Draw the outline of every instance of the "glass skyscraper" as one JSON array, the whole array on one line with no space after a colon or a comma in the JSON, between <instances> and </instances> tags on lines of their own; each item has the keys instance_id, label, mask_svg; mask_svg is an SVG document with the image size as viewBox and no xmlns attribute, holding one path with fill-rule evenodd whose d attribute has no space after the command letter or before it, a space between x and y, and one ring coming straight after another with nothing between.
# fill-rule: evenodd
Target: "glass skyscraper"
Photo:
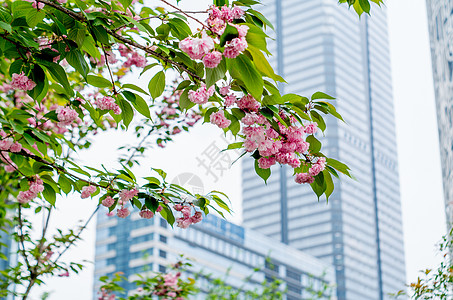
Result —
<instances>
[{"instance_id":1,"label":"glass skyscraper","mask_svg":"<svg viewBox=\"0 0 453 300\"><path fill-rule=\"evenodd\" d=\"M453 0L427 0L427 7L432 60L435 93L439 136L440 142L440 150L442 165L444 196L446 208L448 227L451 227L453 220Z\"/></svg>"},{"instance_id":2,"label":"glass skyscraper","mask_svg":"<svg viewBox=\"0 0 453 300\"><path fill-rule=\"evenodd\" d=\"M334 103L347 123L328 117L326 135L323 139L323 149L325 154L348 164L357 180L345 178L335 182L336 188L328 203L324 200L318 201L310 187L296 184L292 176L292 170L286 167L273 166L273 173L266 186L254 172L252 160L243 160L243 213L244 225L335 265L338 300L375 300L390 299L389 294L405 288L405 268L395 129L386 16L386 8L372 7L372 18L364 15L360 18L345 6L339 6L337 0L264 0L265 6L259 10L277 27L268 48L274 55L272 59L273 66L289 83L281 86L285 93L295 93L308 96L317 91L323 91L337 98Z\"/></svg>"}]
</instances>

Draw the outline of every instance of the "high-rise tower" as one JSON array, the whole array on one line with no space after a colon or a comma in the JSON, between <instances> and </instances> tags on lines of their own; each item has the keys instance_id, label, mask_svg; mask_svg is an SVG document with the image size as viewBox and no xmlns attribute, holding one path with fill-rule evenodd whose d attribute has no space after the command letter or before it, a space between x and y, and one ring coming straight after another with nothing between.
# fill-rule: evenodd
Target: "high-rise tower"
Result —
<instances>
[{"instance_id":1,"label":"high-rise tower","mask_svg":"<svg viewBox=\"0 0 453 300\"><path fill-rule=\"evenodd\" d=\"M442 166L443 184L448 226L451 227L453 220L453 0L427 0L427 7L432 60L436 104Z\"/></svg>"},{"instance_id":2,"label":"high-rise tower","mask_svg":"<svg viewBox=\"0 0 453 300\"><path fill-rule=\"evenodd\" d=\"M274 38L268 49L275 55L272 62L277 72L287 80L288 84L281 87L285 93L295 93L308 96L317 91L324 91L337 98L335 105L347 123L328 118L326 136L323 140L324 152L330 156L348 164L357 180L342 178L341 182L336 181L336 190L327 203L324 199L319 202L309 186L301 186L295 183L290 168L274 166L267 187L254 173L252 161L243 161L243 213L244 225L325 260L335 265L338 300L370 299L375 300L389 299L388 294L405 288L405 270L395 131L386 14L385 7L372 9L372 17L363 15L360 19L346 7L338 7L337 0L266 0L262 12L276 27Z\"/></svg>"}]
</instances>

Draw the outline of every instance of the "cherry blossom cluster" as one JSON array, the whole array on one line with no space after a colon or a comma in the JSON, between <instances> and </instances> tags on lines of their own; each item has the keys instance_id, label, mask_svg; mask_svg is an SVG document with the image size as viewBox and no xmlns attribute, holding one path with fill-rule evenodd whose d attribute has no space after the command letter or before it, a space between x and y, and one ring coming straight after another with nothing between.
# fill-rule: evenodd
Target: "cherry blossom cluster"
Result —
<instances>
[{"instance_id":1,"label":"cherry blossom cluster","mask_svg":"<svg viewBox=\"0 0 453 300\"><path fill-rule=\"evenodd\" d=\"M231 120L229 120L225 117L224 112L225 111L221 110L220 111L213 113L210 116L210 121L211 123L216 125L220 128L226 128L231 124Z\"/></svg>"},{"instance_id":2,"label":"cherry blossom cluster","mask_svg":"<svg viewBox=\"0 0 453 300\"><path fill-rule=\"evenodd\" d=\"M69 107L58 107L56 111L57 113L57 117L59 121L59 126L66 126L70 125L78 119L78 113L73 109Z\"/></svg>"},{"instance_id":3,"label":"cherry blossom cluster","mask_svg":"<svg viewBox=\"0 0 453 300\"><path fill-rule=\"evenodd\" d=\"M202 60L206 68L214 68L218 66L224 56L228 58L235 58L247 48L248 44L245 37L247 36L248 27L244 25L238 25L231 23L236 19L240 19L244 13L239 7L235 6L231 9L224 5L220 10L218 7L212 6L209 11L209 18L207 19L208 29L214 34L215 39L209 35L204 31L201 32L201 37L188 37L181 41L180 40L179 46L181 50L188 54L191 59L198 60ZM216 46L219 42L218 38L223 34L227 25L237 28L238 36L225 43L223 50Z\"/></svg>"},{"instance_id":4,"label":"cherry blossom cluster","mask_svg":"<svg viewBox=\"0 0 453 300\"><path fill-rule=\"evenodd\" d=\"M18 202L22 204L24 204L28 203L32 200L37 197L39 193L41 193L44 189L43 181L37 176L36 176L33 181L29 181L29 189L26 191L20 191L17 197Z\"/></svg>"},{"instance_id":5,"label":"cherry blossom cluster","mask_svg":"<svg viewBox=\"0 0 453 300\"><path fill-rule=\"evenodd\" d=\"M23 71L19 74L16 73L12 74L12 80L10 83L11 88L13 89L17 89L25 91L28 91L34 89L36 85L36 83L34 82L25 75Z\"/></svg>"},{"instance_id":6,"label":"cherry blossom cluster","mask_svg":"<svg viewBox=\"0 0 453 300\"><path fill-rule=\"evenodd\" d=\"M130 211L126 206L128 202L138 195L139 190L137 188L129 189L124 189L119 192L118 205L121 205L117 210L117 216L121 218L125 218L130 215ZM150 210L145 207L139 212L140 217L147 219L150 219L154 217L154 213ZM102 205L108 208L112 207L115 203L115 199L110 196L108 196L101 201ZM158 206L156 210L157 213L163 210L162 206Z\"/></svg>"},{"instance_id":7,"label":"cherry blossom cluster","mask_svg":"<svg viewBox=\"0 0 453 300\"><path fill-rule=\"evenodd\" d=\"M102 110L111 110L117 115L121 114L121 110L119 106L115 103L115 101L112 97L106 96L96 99L95 103L98 108Z\"/></svg>"},{"instance_id":8,"label":"cherry blossom cluster","mask_svg":"<svg viewBox=\"0 0 453 300\"><path fill-rule=\"evenodd\" d=\"M163 297L162 300L167 300L171 299L178 300L183 300L186 298L182 297L178 297L178 295L182 290L179 286L179 279L182 273L178 272L176 274L168 273L162 276L162 281L161 279L159 283L155 288L154 295Z\"/></svg>"},{"instance_id":9,"label":"cherry blossom cluster","mask_svg":"<svg viewBox=\"0 0 453 300\"><path fill-rule=\"evenodd\" d=\"M100 293L99 291L100 295L98 298L98 300L114 300L116 299L116 295L112 293L111 292L111 291L104 289L106 288L101 288Z\"/></svg>"},{"instance_id":10,"label":"cherry blossom cluster","mask_svg":"<svg viewBox=\"0 0 453 300\"><path fill-rule=\"evenodd\" d=\"M81 196L82 199L88 198L97 190L96 186L89 185L87 186L82 187Z\"/></svg>"},{"instance_id":11,"label":"cherry blossom cluster","mask_svg":"<svg viewBox=\"0 0 453 300\"><path fill-rule=\"evenodd\" d=\"M214 85L208 88L206 87L205 83L201 83L201 86L196 91L192 90L189 91L188 96L189 100L194 103L197 104L204 104L208 102L209 97L213 96L213 95L215 91Z\"/></svg>"},{"instance_id":12,"label":"cherry blossom cluster","mask_svg":"<svg viewBox=\"0 0 453 300\"><path fill-rule=\"evenodd\" d=\"M182 216L182 217L176 219L177 226L181 228L187 228L191 225L197 223L201 221L203 217L201 212L197 211L192 215L192 207L189 205L174 204L174 208L175 210L181 212Z\"/></svg>"}]
</instances>

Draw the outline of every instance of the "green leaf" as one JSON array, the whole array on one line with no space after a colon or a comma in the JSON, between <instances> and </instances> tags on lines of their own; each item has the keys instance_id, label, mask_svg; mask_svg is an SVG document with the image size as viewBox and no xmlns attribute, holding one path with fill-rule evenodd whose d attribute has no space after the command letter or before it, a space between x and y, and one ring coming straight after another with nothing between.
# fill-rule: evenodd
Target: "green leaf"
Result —
<instances>
[{"instance_id":1,"label":"green leaf","mask_svg":"<svg viewBox=\"0 0 453 300\"><path fill-rule=\"evenodd\" d=\"M95 39L103 44L108 45L109 43L109 36L107 32L103 26L99 25L97 26L95 26L91 27Z\"/></svg>"},{"instance_id":2,"label":"green leaf","mask_svg":"<svg viewBox=\"0 0 453 300\"><path fill-rule=\"evenodd\" d=\"M327 165L334 168L335 169L344 174L352 178L352 176L349 172L350 168L347 165L336 160L331 158L326 158Z\"/></svg>"},{"instance_id":3,"label":"green leaf","mask_svg":"<svg viewBox=\"0 0 453 300\"><path fill-rule=\"evenodd\" d=\"M81 52L77 49L74 49L68 53L67 54L66 58L69 64L77 70L85 79L86 80L89 69L89 67L85 60L85 59Z\"/></svg>"},{"instance_id":4,"label":"green leaf","mask_svg":"<svg viewBox=\"0 0 453 300\"><path fill-rule=\"evenodd\" d=\"M163 71L159 71L150 81L148 87L149 90L152 98L154 99L158 97L162 94L165 89L165 74Z\"/></svg>"},{"instance_id":5,"label":"green leaf","mask_svg":"<svg viewBox=\"0 0 453 300\"><path fill-rule=\"evenodd\" d=\"M226 42L230 41L235 38L239 37L239 34L237 28L228 24L227 25L223 33L220 38L220 46L223 47L226 43ZM248 23L247 26L249 25Z\"/></svg>"},{"instance_id":6,"label":"green leaf","mask_svg":"<svg viewBox=\"0 0 453 300\"><path fill-rule=\"evenodd\" d=\"M134 115L134 112L132 106L125 100L120 98L119 100L118 98L118 104L120 107L122 111L121 114L123 122L126 127L128 127L132 120Z\"/></svg>"},{"instance_id":7,"label":"green leaf","mask_svg":"<svg viewBox=\"0 0 453 300\"><path fill-rule=\"evenodd\" d=\"M124 11L126 11L132 2L132 0L119 0L119 1L122 5Z\"/></svg>"},{"instance_id":8,"label":"green leaf","mask_svg":"<svg viewBox=\"0 0 453 300\"><path fill-rule=\"evenodd\" d=\"M112 83L108 80L100 76L88 75L87 76L87 83L93 86L100 88L110 88L112 87Z\"/></svg>"},{"instance_id":9,"label":"green leaf","mask_svg":"<svg viewBox=\"0 0 453 300\"><path fill-rule=\"evenodd\" d=\"M151 169L154 170L156 172L165 180L167 176L167 173L161 169L153 168Z\"/></svg>"},{"instance_id":10,"label":"green leaf","mask_svg":"<svg viewBox=\"0 0 453 300\"><path fill-rule=\"evenodd\" d=\"M44 66L46 67L54 79L63 86L67 94L71 97L73 96L74 92L71 87L68 80L65 70L58 64L51 62Z\"/></svg>"},{"instance_id":11,"label":"green leaf","mask_svg":"<svg viewBox=\"0 0 453 300\"><path fill-rule=\"evenodd\" d=\"M263 75L268 77L276 81L285 82L285 80L280 76L276 74L270 64L261 51L256 48L250 45L248 49L251 54L252 54L253 60L254 63L256 67Z\"/></svg>"},{"instance_id":12,"label":"green leaf","mask_svg":"<svg viewBox=\"0 0 453 300\"><path fill-rule=\"evenodd\" d=\"M313 135L309 135L306 139L306 141L310 144L309 149L309 150L312 154L317 153L321 150L321 144Z\"/></svg>"},{"instance_id":13,"label":"green leaf","mask_svg":"<svg viewBox=\"0 0 453 300\"><path fill-rule=\"evenodd\" d=\"M267 50L266 36L267 37L268 37L263 31L260 27L247 23L246 26L249 27L246 37L248 44L253 46L260 50L261 50L270 55L272 54Z\"/></svg>"},{"instance_id":14,"label":"green leaf","mask_svg":"<svg viewBox=\"0 0 453 300\"><path fill-rule=\"evenodd\" d=\"M72 189L72 185L71 181L63 174L60 174L59 178L58 183L59 184L62 191L66 194L70 193Z\"/></svg>"},{"instance_id":15,"label":"green leaf","mask_svg":"<svg viewBox=\"0 0 453 300\"><path fill-rule=\"evenodd\" d=\"M229 63L228 69L232 77L241 80L245 85L248 91L256 100L260 101L263 90L264 82L262 77L249 58L243 54L242 54L234 59L228 59Z\"/></svg>"},{"instance_id":16,"label":"green leaf","mask_svg":"<svg viewBox=\"0 0 453 300\"><path fill-rule=\"evenodd\" d=\"M271 28L273 31L274 29L274 28L271 22L267 19L261 13L257 11L252 9L248 9L247 12L253 15L259 19L265 24Z\"/></svg>"},{"instance_id":17,"label":"green leaf","mask_svg":"<svg viewBox=\"0 0 453 300\"><path fill-rule=\"evenodd\" d=\"M96 46L96 44L92 36L88 35L87 35L83 41L82 48L85 51L90 55L95 58L99 59L101 58L101 54Z\"/></svg>"},{"instance_id":18,"label":"green leaf","mask_svg":"<svg viewBox=\"0 0 453 300\"><path fill-rule=\"evenodd\" d=\"M34 28L37 24L43 20L46 15L42 10L38 10L34 9L33 10L29 10L26 16L26 20L28 25L32 28Z\"/></svg>"},{"instance_id":19,"label":"green leaf","mask_svg":"<svg viewBox=\"0 0 453 300\"><path fill-rule=\"evenodd\" d=\"M313 100L320 99L324 99L335 100L335 98L329 95L322 92L317 91L319 92L314 93L311 98Z\"/></svg>"},{"instance_id":20,"label":"green leaf","mask_svg":"<svg viewBox=\"0 0 453 300\"><path fill-rule=\"evenodd\" d=\"M315 181L312 183L310 185L313 191L314 191L318 198L318 201L321 196L326 190L327 187L326 182L325 182L323 173L319 173L319 174L315 176Z\"/></svg>"},{"instance_id":21,"label":"green leaf","mask_svg":"<svg viewBox=\"0 0 453 300\"><path fill-rule=\"evenodd\" d=\"M2 21L0 21L0 28L1 28L11 33L12 29L11 25Z\"/></svg>"},{"instance_id":22,"label":"green leaf","mask_svg":"<svg viewBox=\"0 0 453 300\"><path fill-rule=\"evenodd\" d=\"M226 69L226 63L225 59L222 59L222 60L216 68L206 68L206 84L207 88L211 87L213 85L219 80L225 77Z\"/></svg>"},{"instance_id":23,"label":"green leaf","mask_svg":"<svg viewBox=\"0 0 453 300\"><path fill-rule=\"evenodd\" d=\"M238 149L243 147L243 142L237 142L229 144L227 148L228 150L233 149Z\"/></svg>"},{"instance_id":24,"label":"green leaf","mask_svg":"<svg viewBox=\"0 0 453 300\"><path fill-rule=\"evenodd\" d=\"M258 160L255 160L255 171L267 184L267 179L270 177L271 173L271 169L263 169L259 167Z\"/></svg>"},{"instance_id":25,"label":"green leaf","mask_svg":"<svg viewBox=\"0 0 453 300\"><path fill-rule=\"evenodd\" d=\"M44 183L44 190L42 193L44 198L47 202L53 206L55 206L56 200L56 194L55 190L49 185L50 184Z\"/></svg>"},{"instance_id":26,"label":"green leaf","mask_svg":"<svg viewBox=\"0 0 453 300\"><path fill-rule=\"evenodd\" d=\"M325 193L327 199L327 201L332 193L333 193L334 189L334 185L331 174L329 172L326 168L324 171L323 169L324 179L326 184L326 188Z\"/></svg>"},{"instance_id":27,"label":"green leaf","mask_svg":"<svg viewBox=\"0 0 453 300\"><path fill-rule=\"evenodd\" d=\"M173 227L174 221L175 223L175 218L171 210L171 209L167 208L169 207L165 205L160 213L163 218Z\"/></svg>"},{"instance_id":28,"label":"green leaf","mask_svg":"<svg viewBox=\"0 0 453 300\"><path fill-rule=\"evenodd\" d=\"M189 109L194 106L195 106L195 103L191 102L188 97L188 94L190 89L186 89L181 95L179 101L179 105L181 109L181 110L185 110Z\"/></svg>"},{"instance_id":29,"label":"green leaf","mask_svg":"<svg viewBox=\"0 0 453 300\"><path fill-rule=\"evenodd\" d=\"M369 4L368 0L359 0L360 7L361 7L363 11L369 14L370 10L370 2Z\"/></svg>"},{"instance_id":30,"label":"green leaf","mask_svg":"<svg viewBox=\"0 0 453 300\"><path fill-rule=\"evenodd\" d=\"M172 18L168 23L168 24L171 28L174 36L175 36L181 40L193 34L190 28L187 23L182 20L178 18Z\"/></svg>"},{"instance_id":31,"label":"green leaf","mask_svg":"<svg viewBox=\"0 0 453 300\"><path fill-rule=\"evenodd\" d=\"M137 111L144 116L148 118L151 118L150 114L150 110L148 105L144 99L140 96L131 92L127 91L123 91L122 93L125 97L126 99L130 101Z\"/></svg>"},{"instance_id":32,"label":"green leaf","mask_svg":"<svg viewBox=\"0 0 453 300\"><path fill-rule=\"evenodd\" d=\"M146 91L139 87L133 84L125 84L121 86L123 87L121 88L126 88L131 89L137 91L146 95L149 95Z\"/></svg>"},{"instance_id":33,"label":"green leaf","mask_svg":"<svg viewBox=\"0 0 453 300\"><path fill-rule=\"evenodd\" d=\"M312 110L310 113L313 120L313 121L317 122L319 128L324 132L326 128L326 125L324 120L321 115L320 115L315 111Z\"/></svg>"}]
</instances>

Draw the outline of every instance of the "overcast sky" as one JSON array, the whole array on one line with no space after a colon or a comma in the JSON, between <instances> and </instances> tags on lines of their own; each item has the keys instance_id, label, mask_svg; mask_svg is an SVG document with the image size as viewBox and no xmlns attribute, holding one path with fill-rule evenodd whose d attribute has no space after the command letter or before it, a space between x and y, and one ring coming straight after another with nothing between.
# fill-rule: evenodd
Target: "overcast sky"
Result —
<instances>
[{"instance_id":1,"label":"overcast sky","mask_svg":"<svg viewBox=\"0 0 453 300\"><path fill-rule=\"evenodd\" d=\"M400 179L406 258L407 280L416 280L418 270L434 266L440 260L436 255L436 244L446 231L443 201L438 140L428 36L425 4L425 0L387 0L394 92ZM219 131L211 125L195 128L191 135L183 134L177 137L176 142L165 149L153 152L152 156L143 161L143 168L139 170L140 175L148 175L150 166L164 168L169 174L169 179L185 172L192 172L202 178L206 190L217 189L226 192L233 201L234 215L231 220L239 223L241 219L240 203L241 195L240 164L236 164L217 179L200 165L199 160L206 159L206 151L211 147L221 147L225 145ZM92 291L93 266L88 262L86 271L77 276L48 280L47 285L36 289L33 294L35 298L44 291L52 291L50 299L64 299L68 300L91 299ZM95 206L95 202L72 197L68 199L60 199L60 213L52 219L53 224L58 226L76 224L78 220L88 217ZM96 165L101 157L105 163L114 163L116 158L115 148L129 138L114 133L96 138L91 154L82 154L80 158ZM68 252L66 256L74 260L94 260L95 223L92 223L84 235L84 241L77 250ZM202 8L207 1L182 1L190 4L192 9ZM213 141L204 139L208 136L218 136ZM112 141L117 144L111 146Z\"/></svg>"}]
</instances>

